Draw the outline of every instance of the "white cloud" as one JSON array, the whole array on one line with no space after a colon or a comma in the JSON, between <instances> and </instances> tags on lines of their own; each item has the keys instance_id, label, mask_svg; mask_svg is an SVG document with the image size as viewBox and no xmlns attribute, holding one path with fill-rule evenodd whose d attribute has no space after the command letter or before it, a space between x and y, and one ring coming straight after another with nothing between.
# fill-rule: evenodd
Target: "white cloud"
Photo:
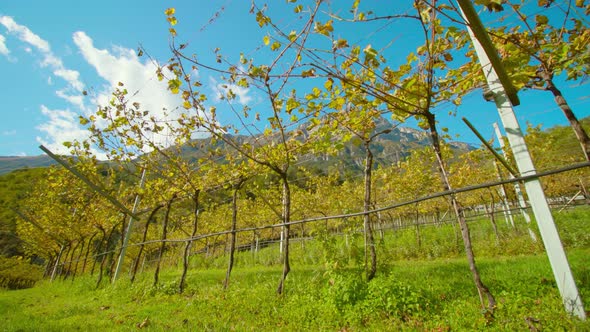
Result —
<instances>
[{"instance_id":1,"label":"white cloud","mask_svg":"<svg viewBox=\"0 0 590 332\"><path fill-rule=\"evenodd\" d=\"M150 61L142 62L135 54L134 50L116 46L109 50L96 48L91 38L83 32L76 32L73 36L74 42L87 62L94 67L100 77L109 82L94 100L97 105L106 105L112 97L111 93L118 87L119 82L123 83L128 92L127 98L130 103L139 102L141 110L149 111L149 117L153 117L158 121L167 122L174 126L178 114L181 110L182 100L178 95L174 95L168 91L166 80L158 81L156 74L157 65ZM164 133L154 135L150 138L159 145L166 147L174 144L174 140ZM171 77L171 73L163 68L164 76Z\"/></svg>"},{"instance_id":2,"label":"white cloud","mask_svg":"<svg viewBox=\"0 0 590 332\"><path fill-rule=\"evenodd\" d=\"M41 56L39 64L51 70L53 75L46 80L48 84L57 86L55 78L59 77L67 83L67 87L56 87L56 96L68 102L71 108L63 107L53 109L41 104L40 111L48 120L36 128L43 134L36 137L38 141L56 153L69 153L68 149L62 143L66 141L83 140L89 137L89 132L79 124L79 115L90 115L95 105L107 106L112 97L112 92L119 87L120 81L128 91L127 100L130 104L138 102L142 111L149 111L149 117L153 117L161 123L166 122L173 126L177 124L178 113L186 111L181 107L183 101L179 95L174 95L168 91L166 79L158 81L156 74L158 65L148 60L142 62L132 49L116 46L108 50L95 47L92 39L83 31L73 33L73 41L84 60L94 68L99 76L106 81L105 85L97 88L91 97L83 97L84 85L81 81L79 72L65 67L61 59L52 52L49 43L24 26L17 24L12 17L0 16L0 24L6 27L9 34L13 35L26 44L31 53L38 52ZM166 147L176 142L164 132L152 135L151 140L161 146ZM247 91L236 90L240 100L248 100ZM162 73L167 77L173 76L165 67ZM198 76L198 72L191 72L192 77ZM96 154L100 158L104 158L104 154ZM97 123L99 127L107 124Z\"/></svg>"},{"instance_id":3,"label":"white cloud","mask_svg":"<svg viewBox=\"0 0 590 332\"><path fill-rule=\"evenodd\" d=\"M11 33L16 34L19 39L35 47L44 53L51 53L49 43L42 39L37 35L32 32L31 30L24 26L17 24L12 17L6 16L0 16L0 24L4 25L7 30Z\"/></svg>"},{"instance_id":4,"label":"white cloud","mask_svg":"<svg viewBox=\"0 0 590 332\"><path fill-rule=\"evenodd\" d=\"M37 141L45 146L54 153L61 154L69 154L69 149L62 144L67 141L82 140L88 138L89 132L78 125L79 121L77 113L69 110L52 110L41 104L41 113L49 119L47 122L42 124L36 128L45 133L45 137L36 137Z\"/></svg>"},{"instance_id":5,"label":"white cloud","mask_svg":"<svg viewBox=\"0 0 590 332\"><path fill-rule=\"evenodd\" d=\"M9 130L11 131L6 131L2 132L2 135L7 136L12 136L16 135L17 131L15 130Z\"/></svg>"},{"instance_id":6,"label":"white cloud","mask_svg":"<svg viewBox=\"0 0 590 332\"><path fill-rule=\"evenodd\" d=\"M219 101L226 97L229 91L230 91L234 94L237 101L242 105L246 105L252 101L252 97L248 95L250 89L233 84L219 83L214 77L210 77L211 88L214 94L215 101Z\"/></svg>"},{"instance_id":7,"label":"white cloud","mask_svg":"<svg viewBox=\"0 0 590 332\"><path fill-rule=\"evenodd\" d=\"M78 71L62 68L54 70L54 74L59 77L60 77L71 84L71 85L75 90L79 92L83 91L84 87L84 85L80 82L79 78L80 74Z\"/></svg>"},{"instance_id":8,"label":"white cloud","mask_svg":"<svg viewBox=\"0 0 590 332\"><path fill-rule=\"evenodd\" d=\"M86 108L83 95L79 94L71 95L67 94L67 90L58 90L57 92L56 90L56 95L61 98L76 106L81 110L87 109Z\"/></svg>"},{"instance_id":9,"label":"white cloud","mask_svg":"<svg viewBox=\"0 0 590 332\"><path fill-rule=\"evenodd\" d=\"M3 56L7 56L11 53L10 52L5 43L6 38L2 35L0 35L0 54L5 55Z\"/></svg>"},{"instance_id":10,"label":"white cloud","mask_svg":"<svg viewBox=\"0 0 590 332\"><path fill-rule=\"evenodd\" d=\"M6 28L9 34L15 35L18 39L28 45L24 50L28 53L33 53L34 49L40 53L41 57L40 66L49 68L55 76L61 78L67 83L67 87L60 90L56 91L56 95L77 107L81 110L85 109L82 94L84 89L84 85L80 80L78 71L72 70L65 67L61 59L54 54L51 50L50 44L32 31L27 27L16 23L12 17L6 16L0 16L0 24ZM37 137L37 141L45 145L53 151L57 153L68 153L68 150L62 143L66 141L81 140L85 139L90 135L88 131L79 126L78 113L68 110L51 110L44 105L41 105L41 113L49 120L36 128L45 134L43 137ZM46 81L51 86L55 83L50 75Z\"/></svg>"},{"instance_id":11,"label":"white cloud","mask_svg":"<svg viewBox=\"0 0 590 332\"><path fill-rule=\"evenodd\" d=\"M76 71L65 68L65 67L61 59L54 55L50 47L49 43L33 32L27 27L16 23L12 17L6 16L0 16L0 22L7 30L10 34L14 34L20 40L36 48L41 54L43 58L40 64L43 67L49 67L53 72L53 74L65 80L73 90L80 92L84 89L84 84L79 79L79 73ZM29 47L26 51L30 53L32 51Z\"/></svg>"}]
</instances>

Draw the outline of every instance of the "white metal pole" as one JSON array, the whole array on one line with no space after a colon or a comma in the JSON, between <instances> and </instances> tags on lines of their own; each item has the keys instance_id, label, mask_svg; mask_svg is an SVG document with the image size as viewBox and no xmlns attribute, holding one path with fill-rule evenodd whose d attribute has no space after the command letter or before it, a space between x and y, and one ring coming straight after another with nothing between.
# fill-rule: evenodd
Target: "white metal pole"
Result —
<instances>
[{"instance_id":1,"label":"white metal pole","mask_svg":"<svg viewBox=\"0 0 590 332\"><path fill-rule=\"evenodd\" d=\"M499 191L502 204L503 208L503 212L505 219L506 223L511 225L515 229L515 225L510 208L507 197L506 192L503 185L499 185ZM499 181L503 180L501 174L500 169L496 160L494 160L494 163L498 174L498 179ZM510 176L512 176L511 173Z\"/></svg>"},{"instance_id":2,"label":"white metal pole","mask_svg":"<svg viewBox=\"0 0 590 332\"><path fill-rule=\"evenodd\" d=\"M523 182L543 240L552 270L566 310L583 320L587 319L582 301L577 288L555 224L540 182L537 177ZM473 43L490 89L494 95L494 98L521 176L535 175L536 171L531 159L520 127L513 110L512 104L497 73L490 60L480 41L488 44L488 50L491 43L485 31L476 37L470 25L478 25L481 31L482 26L469 0L458 0L461 7L464 19L468 22L467 28Z\"/></svg>"},{"instance_id":3,"label":"white metal pole","mask_svg":"<svg viewBox=\"0 0 590 332\"><path fill-rule=\"evenodd\" d=\"M58 254L58 256L56 259L56 260L50 279L51 282L53 282L55 277L62 254L65 249L65 244L62 244L62 245Z\"/></svg>"},{"instance_id":4,"label":"white metal pole","mask_svg":"<svg viewBox=\"0 0 590 332\"><path fill-rule=\"evenodd\" d=\"M538 241L537 237L533 230L530 228L531 218L526 210L527 206L522 193L519 182L514 182L514 188L517 198L520 209L526 223L527 223L529 235L534 242ZM507 157L507 153L505 149L505 145L503 140L503 136L499 128L498 124L494 122L493 125L495 132L499 142L500 147L505 158ZM511 173L508 178L513 179L514 177Z\"/></svg>"},{"instance_id":5,"label":"white metal pole","mask_svg":"<svg viewBox=\"0 0 590 332\"><path fill-rule=\"evenodd\" d=\"M125 234L123 243L114 274L112 278L112 282L114 283L118 277L123 263L126 252L127 246L129 240L133 225L134 220L133 216L130 216L129 223ZM137 194L135 198L134 205L133 204L132 214L135 214L137 208L139 204L140 194ZM146 169L144 168L142 172L140 183L140 188L144 188L145 181Z\"/></svg>"}]
</instances>

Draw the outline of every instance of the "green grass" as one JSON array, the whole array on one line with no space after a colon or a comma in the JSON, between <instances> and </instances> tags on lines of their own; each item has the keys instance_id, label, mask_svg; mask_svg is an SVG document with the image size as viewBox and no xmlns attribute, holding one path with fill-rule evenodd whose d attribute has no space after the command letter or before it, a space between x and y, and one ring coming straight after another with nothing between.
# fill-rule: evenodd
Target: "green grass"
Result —
<instances>
[{"instance_id":1,"label":"green grass","mask_svg":"<svg viewBox=\"0 0 590 332\"><path fill-rule=\"evenodd\" d=\"M498 245L484 222L472 226L478 264L483 280L496 297L498 305L493 318L484 315L465 259L457 249L451 226L425 228L421 231L422 247L416 244L414 232L410 229L386 235L379 249L379 270L376 278L367 284L358 268L362 238L350 236L347 245L345 238L328 236L305 244L294 243L292 271L287 280L285 293L280 296L275 293L281 269L276 263L278 250L272 246L254 255L248 252L239 253L229 289L223 290L225 258L221 257L204 263L202 258L193 260L188 279L188 288L182 296L176 293L180 270L177 266L164 269L157 287L152 286L153 276L150 270L140 275L133 285L123 278L113 286L105 283L95 290L96 276L79 277L74 281L40 282L34 288L11 291L0 291L0 330L9 331L135 330L139 328L152 331L174 330L207 331L293 331L310 330L347 331L370 330L466 331L479 330L502 331L527 331L533 329L548 331L590 331L590 323L580 321L564 312L548 261L539 244L532 244L524 230L514 231L501 222L501 240ZM588 210L576 210L555 215L582 298L590 303L590 256Z\"/></svg>"},{"instance_id":2,"label":"green grass","mask_svg":"<svg viewBox=\"0 0 590 332\"><path fill-rule=\"evenodd\" d=\"M477 296L465 260L456 258L432 261L408 261L394 263L379 271L379 276L370 283L374 290L393 289L389 294L368 296L365 284L356 270L329 271L305 266L294 266L288 280L286 293L280 297L274 294L280 272L278 267L245 269L235 269L229 290L223 290L221 285L224 275L224 270L193 271L189 278L189 286L185 295L176 294L178 274L170 270L162 276L162 286L153 288L151 274L144 274L131 286L126 280L94 290L95 278L85 277L73 282L44 282L31 289L0 292L0 316L3 330L10 331L119 330L133 330L148 318L147 330L337 330L345 328L352 330L415 330L470 330L486 328L492 330L528 330L527 319L536 321L535 326L546 331L568 330L590 330L590 324L571 317L564 312L546 257L542 255L528 256L480 259L479 264L483 278L499 301L495 317L492 322L481 314ZM587 299L590 294L590 269L587 265L590 249L575 249L570 252L570 259L582 296ZM356 292L366 294L356 299L345 296ZM392 309L387 309L387 302L395 301Z\"/></svg>"}]
</instances>

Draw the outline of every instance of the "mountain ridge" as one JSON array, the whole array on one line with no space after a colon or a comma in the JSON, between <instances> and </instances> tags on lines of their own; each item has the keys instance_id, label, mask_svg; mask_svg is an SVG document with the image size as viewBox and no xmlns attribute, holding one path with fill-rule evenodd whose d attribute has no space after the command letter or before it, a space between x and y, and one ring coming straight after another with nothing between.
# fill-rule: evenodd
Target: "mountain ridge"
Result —
<instances>
[{"instance_id":1,"label":"mountain ridge","mask_svg":"<svg viewBox=\"0 0 590 332\"><path fill-rule=\"evenodd\" d=\"M374 138L370 146L377 163L389 164L401 161L414 149L422 148L431 144L428 134L423 131L409 127L395 126L383 117L377 124L373 132L388 131ZM339 162L345 167L346 165L353 166L356 170L362 169L362 161L365 155L363 147L355 143L354 139L345 144L343 149L335 156L323 155L310 156L310 164L314 164L317 168L333 166ZM15 170L27 168L47 167L58 163L47 155L38 155L36 156L0 156L0 175L9 173ZM221 140L213 145L211 138L207 137L193 140L189 143L180 147L181 154L187 161L195 161L206 156L206 150L215 147L229 148ZM449 141L448 143L454 150L466 152L475 148L471 144L458 141ZM239 142L247 142L252 137L241 135L229 135Z\"/></svg>"}]
</instances>

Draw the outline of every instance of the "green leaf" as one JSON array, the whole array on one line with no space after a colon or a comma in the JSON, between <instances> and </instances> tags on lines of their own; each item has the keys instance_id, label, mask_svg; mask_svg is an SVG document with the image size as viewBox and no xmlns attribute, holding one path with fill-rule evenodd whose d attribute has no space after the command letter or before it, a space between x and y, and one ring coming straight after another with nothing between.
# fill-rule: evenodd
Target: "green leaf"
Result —
<instances>
[{"instance_id":1,"label":"green leaf","mask_svg":"<svg viewBox=\"0 0 590 332\"><path fill-rule=\"evenodd\" d=\"M181 81L178 79L173 79L168 81L168 88L173 94L177 94L179 93L179 89L181 85Z\"/></svg>"},{"instance_id":2,"label":"green leaf","mask_svg":"<svg viewBox=\"0 0 590 332\"><path fill-rule=\"evenodd\" d=\"M536 24L539 25L543 25L548 24L548 20L547 16L543 15L536 15L535 18Z\"/></svg>"},{"instance_id":3,"label":"green leaf","mask_svg":"<svg viewBox=\"0 0 590 332\"><path fill-rule=\"evenodd\" d=\"M375 59L378 54L377 50L375 50L370 44L362 51L364 52L367 59L368 60L370 60Z\"/></svg>"},{"instance_id":4,"label":"green leaf","mask_svg":"<svg viewBox=\"0 0 590 332\"><path fill-rule=\"evenodd\" d=\"M248 88L249 86L248 80L245 78L241 78L241 79L237 81L236 85L241 87Z\"/></svg>"},{"instance_id":5,"label":"green leaf","mask_svg":"<svg viewBox=\"0 0 590 332\"><path fill-rule=\"evenodd\" d=\"M276 40L271 46L271 50L274 51L280 48L281 47L281 43L277 42Z\"/></svg>"},{"instance_id":6,"label":"green leaf","mask_svg":"<svg viewBox=\"0 0 590 332\"><path fill-rule=\"evenodd\" d=\"M259 10L256 14L256 20L258 23L260 27L262 27L266 25L270 22L270 18L269 18L260 11Z\"/></svg>"},{"instance_id":7,"label":"green leaf","mask_svg":"<svg viewBox=\"0 0 590 332\"><path fill-rule=\"evenodd\" d=\"M292 111L292 110L300 106L300 103L294 98L289 98L286 103L286 111L289 115Z\"/></svg>"}]
</instances>

